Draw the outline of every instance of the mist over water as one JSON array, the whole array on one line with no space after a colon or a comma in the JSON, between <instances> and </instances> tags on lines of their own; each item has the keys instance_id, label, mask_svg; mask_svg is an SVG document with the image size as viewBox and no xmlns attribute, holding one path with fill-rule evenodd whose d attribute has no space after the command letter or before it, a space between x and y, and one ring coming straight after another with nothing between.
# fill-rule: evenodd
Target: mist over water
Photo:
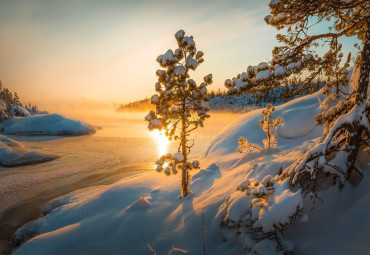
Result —
<instances>
[{"instance_id":1,"label":"mist over water","mask_svg":"<svg viewBox=\"0 0 370 255\"><path fill-rule=\"evenodd\" d=\"M160 136L158 131L151 132L147 128L147 122L143 120L148 112L113 112L104 108L94 114L90 111L77 111L66 116L82 120L98 128L96 133L92 135L70 137L52 136L11 136L22 142L28 147L57 154L61 157L53 161L35 165L22 166L11 168L0 167L0 253L9 254L12 248L10 240L14 232L25 223L40 217L44 205L52 199L69 193L75 190L92 186L110 184L144 171L155 171L155 161L163 154L177 152L179 141L170 141L164 136ZM211 113L211 117L205 121L205 126L194 131L190 138L195 138L195 143L189 156L194 159L202 156L214 138L227 126L239 118L243 113Z\"/></svg>"},{"instance_id":2,"label":"mist over water","mask_svg":"<svg viewBox=\"0 0 370 255\"><path fill-rule=\"evenodd\" d=\"M61 156L59 159L41 164L0 169L0 193L2 197L0 204L0 213L9 208L46 190L72 183L83 182L83 178L92 175L103 175L107 183L118 180L126 176L126 172L141 170L154 171L155 167L154 163L162 154L177 152L178 142L167 141L167 138L147 129L147 123L143 120L147 112L111 112L107 114L99 114L94 117L88 114L84 115L77 114L71 117L82 119L90 124L100 128L95 134L91 135L72 137L47 137L39 136L35 137L19 136L13 137L29 147L55 153ZM198 128L190 138L195 138L195 143L190 154L190 158L197 158L202 156L214 138L221 132L224 127L238 119L244 113L211 113L211 118L206 120L204 128ZM81 183L76 187L85 186Z\"/></svg>"}]
</instances>

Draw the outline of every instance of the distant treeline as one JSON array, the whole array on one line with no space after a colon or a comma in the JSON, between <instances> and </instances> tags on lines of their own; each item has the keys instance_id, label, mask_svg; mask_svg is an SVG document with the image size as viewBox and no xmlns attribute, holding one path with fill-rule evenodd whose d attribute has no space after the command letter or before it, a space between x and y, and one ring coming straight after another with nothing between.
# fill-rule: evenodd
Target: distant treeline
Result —
<instances>
[{"instance_id":1,"label":"distant treeline","mask_svg":"<svg viewBox=\"0 0 370 255\"><path fill-rule=\"evenodd\" d=\"M146 99L134 101L124 105L125 104L121 104L116 111L144 111L155 108L151 103L151 102L150 98L144 98Z\"/></svg>"},{"instance_id":2,"label":"distant treeline","mask_svg":"<svg viewBox=\"0 0 370 255\"><path fill-rule=\"evenodd\" d=\"M314 83L310 91L299 95L290 96L292 91L296 91L301 86L302 82L300 79L289 79L285 86L279 87L272 90L267 93L257 93L253 95L249 94L239 96L229 95L227 94L226 90L217 89L217 91L211 90L208 94L210 99L209 106L212 110L227 110L240 111L249 108L264 107L268 104L278 105L307 94L316 92L325 85L325 82L318 80ZM125 104L121 104L116 111L142 111L153 110L156 108L151 103L150 97L132 102Z\"/></svg>"}]
</instances>

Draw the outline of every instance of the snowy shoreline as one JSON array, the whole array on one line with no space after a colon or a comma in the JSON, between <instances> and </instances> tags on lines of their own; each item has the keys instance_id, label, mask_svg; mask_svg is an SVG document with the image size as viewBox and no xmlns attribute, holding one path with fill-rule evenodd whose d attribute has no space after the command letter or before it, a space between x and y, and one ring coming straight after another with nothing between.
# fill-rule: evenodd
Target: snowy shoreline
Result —
<instances>
[{"instance_id":1,"label":"snowy shoreline","mask_svg":"<svg viewBox=\"0 0 370 255\"><path fill-rule=\"evenodd\" d=\"M82 135L95 133L96 131L92 126L82 121L78 120L71 119L59 114L46 114L42 115L35 115L24 117L15 117L4 121L3 126L5 130L4 133L10 135L23 135L28 136L43 135L41 136L50 135L56 136L77 135Z\"/></svg>"},{"instance_id":2,"label":"snowy shoreline","mask_svg":"<svg viewBox=\"0 0 370 255\"><path fill-rule=\"evenodd\" d=\"M37 151L26 147L20 142L5 135L18 136L67 136L88 135L96 132L95 128L88 124L82 121L70 119L58 114L41 114L37 115L31 115L24 117L13 117L2 122L2 134L0 134L0 166L11 167L41 163L53 160L58 158L61 156L55 154L39 150Z\"/></svg>"}]
</instances>

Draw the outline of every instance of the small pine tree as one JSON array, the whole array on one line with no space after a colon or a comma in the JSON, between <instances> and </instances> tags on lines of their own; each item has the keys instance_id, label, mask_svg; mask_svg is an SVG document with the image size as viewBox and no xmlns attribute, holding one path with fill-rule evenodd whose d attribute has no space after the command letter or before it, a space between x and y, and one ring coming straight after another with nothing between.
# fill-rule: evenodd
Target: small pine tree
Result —
<instances>
[{"instance_id":1,"label":"small pine tree","mask_svg":"<svg viewBox=\"0 0 370 255\"><path fill-rule=\"evenodd\" d=\"M161 157L157 162L157 170L160 171L164 169L165 174L177 173L177 169L181 169L181 197L185 197L190 191L190 178L189 171L193 168L199 168L199 161L188 162L188 156L193 145L189 145L189 136L192 131L199 127L203 127L205 119L211 116L207 113L209 109L204 103L209 100L207 93L207 86L212 83L212 74L205 76L204 81L198 86L194 80L190 78L189 72L196 69L204 60L202 51L197 51L194 40L192 36L188 37L183 30L179 30L175 35L179 47L175 51L169 50L164 54L158 57L157 61L163 69L157 70L158 81L155 85L156 94L152 96L151 101L156 107L156 111L150 111L145 119L149 122L148 128L151 129L165 130L165 135L171 140L180 140L178 152L172 155L170 153ZM167 163L168 167L164 167Z\"/></svg>"},{"instance_id":2,"label":"small pine tree","mask_svg":"<svg viewBox=\"0 0 370 255\"><path fill-rule=\"evenodd\" d=\"M276 142L277 134L277 128L279 125L283 125L284 123L283 119L281 117L277 117L277 119L274 115L272 118L272 112L276 110L275 109L271 104L268 104L266 108L262 111L263 117L264 118L261 118L259 123L257 123L267 135L267 139L263 140L263 141L265 148L271 148L269 147L275 148L277 145L277 140Z\"/></svg>"},{"instance_id":3,"label":"small pine tree","mask_svg":"<svg viewBox=\"0 0 370 255\"><path fill-rule=\"evenodd\" d=\"M251 143L248 143L247 139L243 136L238 139L239 145L237 149L237 152L242 153L247 153L258 152L262 150L262 149L259 145Z\"/></svg>"},{"instance_id":4,"label":"small pine tree","mask_svg":"<svg viewBox=\"0 0 370 255\"><path fill-rule=\"evenodd\" d=\"M13 102L15 105L19 105L20 104L19 97L16 91L14 94Z\"/></svg>"}]
</instances>

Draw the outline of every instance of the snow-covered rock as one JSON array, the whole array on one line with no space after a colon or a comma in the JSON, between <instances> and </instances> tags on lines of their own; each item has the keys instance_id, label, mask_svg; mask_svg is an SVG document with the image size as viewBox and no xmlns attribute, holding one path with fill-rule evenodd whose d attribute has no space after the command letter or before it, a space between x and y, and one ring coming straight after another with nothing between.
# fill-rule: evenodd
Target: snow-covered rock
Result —
<instances>
[{"instance_id":1,"label":"snow-covered rock","mask_svg":"<svg viewBox=\"0 0 370 255\"><path fill-rule=\"evenodd\" d=\"M3 122L4 132L5 134L14 135L78 135L94 133L95 129L91 126L85 122L68 118L58 114L48 114L44 115L34 115L26 117L15 117L7 120Z\"/></svg>"},{"instance_id":2,"label":"snow-covered rock","mask_svg":"<svg viewBox=\"0 0 370 255\"><path fill-rule=\"evenodd\" d=\"M29 164L34 164L49 161L58 158L59 156L49 153L38 151L33 150L28 148L21 143L4 135L0 135L0 165L8 167L24 165Z\"/></svg>"}]
</instances>

